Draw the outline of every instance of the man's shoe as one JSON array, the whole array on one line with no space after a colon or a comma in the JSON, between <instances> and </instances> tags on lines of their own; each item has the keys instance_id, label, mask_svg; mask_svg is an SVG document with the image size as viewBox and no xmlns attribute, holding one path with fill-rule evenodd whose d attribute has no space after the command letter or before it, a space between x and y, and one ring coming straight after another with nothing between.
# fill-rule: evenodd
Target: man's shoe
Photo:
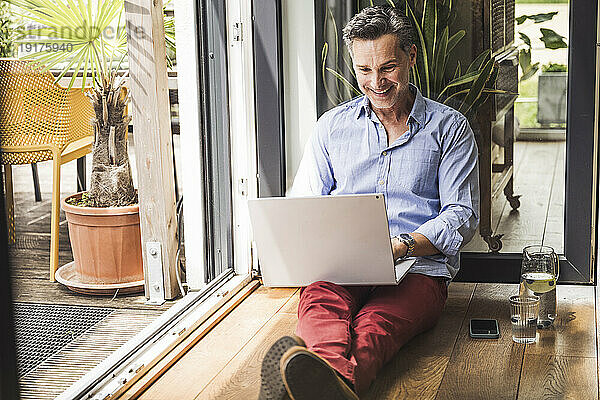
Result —
<instances>
[{"instance_id":1,"label":"man's shoe","mask_svg":"<svg viewBox=\"0 0 600 400\"><path fill-rule=\"evenodd\" d=\"M320 357L316 354L302 347L292 347L281 358L280 365L283 381L292 400L358 400L358 396L350 388L338 375L328 362Z\"/></svg>"},{"instance_id":2,"label":"man's shoe","mask_svg":"<svg viewBox=\"0 0 600 400\"><path fill-rule=\"evenodd\" d=\"M281 376L280 367L280 360L282 355L288 350L293 347L301 346L305 346L304 340L294 335L284 336L279 339L272 345L263 358L261 370L261 386L258 400L278 400L289 399L288 395Z\"/></svg>"}]
</instances>

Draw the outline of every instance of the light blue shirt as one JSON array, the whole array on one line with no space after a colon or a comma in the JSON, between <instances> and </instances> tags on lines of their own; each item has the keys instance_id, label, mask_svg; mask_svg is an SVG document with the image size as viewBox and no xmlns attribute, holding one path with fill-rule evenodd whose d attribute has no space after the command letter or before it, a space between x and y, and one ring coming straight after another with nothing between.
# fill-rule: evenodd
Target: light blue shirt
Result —
<instances>
[{"instance_id":1,"label":"light blue shirt","mask_svg":"<svg viewBox=\"0 0 600 400\"><path fill-rule=\"evenodd\" d=\"M454 109L423 97L416 87L410 85L415 99L408 121L409 130L389 145L384 127L371 109L368 98L364 96L353 99L326 112L318 119L315 131L308 142L293 185L287 196L297 196L381 193L385 196L390 233L392 237L404 233L416 232L424 235L441 253L417 258L410 272L442 277L453 278L459 270L459 249L473 237L479 222L478 152L473 132L466 118Z\"/></svg>"}]
</instances>

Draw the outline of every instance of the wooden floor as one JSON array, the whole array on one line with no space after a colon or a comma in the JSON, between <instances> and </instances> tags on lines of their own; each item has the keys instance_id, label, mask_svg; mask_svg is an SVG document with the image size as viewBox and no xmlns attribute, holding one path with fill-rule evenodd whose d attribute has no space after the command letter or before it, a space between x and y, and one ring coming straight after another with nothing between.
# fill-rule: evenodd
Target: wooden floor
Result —
<instances>
[{"instance_id":1,"label":"wooden floor","mask_svg":"<svg viewBox=\"0 0 600 400\"><path fill-rule=\"evenodd\" d=\"M520 253L525 246L532 244L544 244L553 247L559 254L563 254L565 171L565 141L550 142L519 141L515 143L514 166L514 193L521 196L520 200L521 206L514 212L502 194L492 201L492 226L494 234L503 234L503 247L501 252ZM488 252L488 246L477 233L471 242L464 247L463 252Z\"/></svg>"},{"instance_id":2,"label":"wooden floor","mask_svg":"<svg viewBox=\"0 0 600 400\"><path fill-rule=\"evenodd\" d=\"M598 399L597 321L600 313L596 306L599 295L593 286L558 286L559 310L555 327L539 332L538 344L522 345L512 342L507 297L517 291L517 285L452 283L444 313L436 327L412 340L384 367L365 399L524 399ZM261 287L212 330L139 397L144 400L183 399L257 399L260 382L260 362L270 344L280 336L294 332L298 292L291 289L268 289ZM498 319L502 336L498 339L478 340L470 338L468 332L469 319L482 317Z\"/></svg>"}]
</instances>

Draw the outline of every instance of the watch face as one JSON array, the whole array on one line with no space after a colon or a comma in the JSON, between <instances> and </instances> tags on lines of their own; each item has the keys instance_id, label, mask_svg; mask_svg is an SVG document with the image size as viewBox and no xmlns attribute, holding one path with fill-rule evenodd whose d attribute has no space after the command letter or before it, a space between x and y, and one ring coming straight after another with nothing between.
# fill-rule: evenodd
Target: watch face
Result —
<instances>
[{"instance_id":1,"label":"watch face","mask_svg":"<svg viewBox=\"0 0 600 400\"><path fill-rule=\"evenodd\" d=\"M406 233L403 233L398 236L401 239L410 241L414 241L414 239L410 234Z\"/></svg>"}]
</instances>

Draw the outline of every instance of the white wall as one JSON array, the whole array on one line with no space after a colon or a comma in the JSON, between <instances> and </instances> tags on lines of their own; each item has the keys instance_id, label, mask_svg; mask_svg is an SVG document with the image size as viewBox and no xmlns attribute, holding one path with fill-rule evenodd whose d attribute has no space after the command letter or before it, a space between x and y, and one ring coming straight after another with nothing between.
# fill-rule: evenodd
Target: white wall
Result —
<instances>
[{"instance_id":1,"label":"white wall","mask_svg":"<svg viewBox=\"0 0 600 400\"><path fill-rule=\"evenodd\" d=\"M282 0L282 9L283 63L284 73L286 164L287 188L290 188L302 156L304 146L313 130L316 120L315 44L314 1Z\"/></svg>"}]
</instances>

